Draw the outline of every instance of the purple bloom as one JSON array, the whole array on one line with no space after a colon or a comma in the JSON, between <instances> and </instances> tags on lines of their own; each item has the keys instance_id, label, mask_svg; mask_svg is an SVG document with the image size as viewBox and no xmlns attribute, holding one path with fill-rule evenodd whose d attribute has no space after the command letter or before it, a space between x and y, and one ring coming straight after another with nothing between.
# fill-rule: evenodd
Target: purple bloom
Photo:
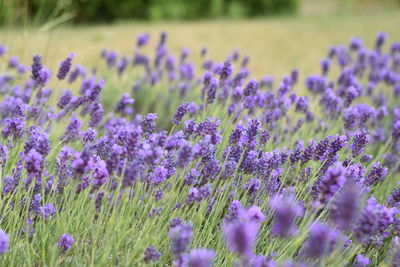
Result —
<instances>
[{"instance_id":1,"label":"purple bloom","mask_svg":"<svg viewBox=\"0 0 400 267\"><path fill-rule=\"evenodd\" d=\"M4 121L5 126L2 131L2 134L4 138L11 136L15 139L21 138L25 127L25 120L22 118L15 117L13 118L6 118Z\"/></svg>"},{"instance_id":2,"label":"purple bloom","mask_svg":"<svg viewBox=\"0 0 400 267\"><path fill-rule=\"evenodd\" d=\"M176 125L180 124L180 123L182 119L188 111L189 103L184 103L177 107L177 109L176 112L172 121L172 123Z\"/></svg>"},{"instance_id":3,"label":"purple bloom","mask_svg":"<svg viewBox=\"0 0 400 267\"><path fill-rule=\"evenodd\" d=\"M19 64L19 58L15 56L11 56L13 57L10 57L8 64L8 67L11 68L17 68Z\"/></svg>"},{"instance_id":4,"label":"purple bloom","mask_svg":"<svg viewBox=\"0 0 400 267\"><path fill-rule=\"evenodd\" d=\"M92 180L93 185L93 189L97 189L107 182L109 174L107 169L106 164L103 160L99 159L96 159L96 161L93 166L93 175L92 173L93 182Z\"/></svg>"},{"instance_id":5,"label":"purple bloom","mask_svg":"<svg viewBox=\"0 0 400 267\"><path fill-rule=\"evenodd\" d=\"M56 211L56 210L55 206L51 203L49 203L42 206L41 206L39 210L40 210L40 214L42 218L46 220L50 218L50 217L55 215Z\"/></svg>"},{"instance_id":6,"label":"purple bloom","mask_svg":"<svg viewBox=\"0 0 400 267\"><path fill-rule=\"evenodd\" d=\"M64 252L70 249L75 241L73 237L69 234L66 233L62 235L61 236L58 243L58 248L59 246L62 250Z\"/></svg>"},{"instance_id":7,"label":"purple bloom","mask_svg":"<svg viewBox=\"0 0 400 267\"><path fill-rule=\"evenodd\" d=\"M244 94L245 96L254 95L256 94L259 86L257 81L253 79L250 79L249 83L247 85L244 90Z\"/></svg>"},{"instance_id":8,"label":"purple bloom","mask_svg":"<svg viewBox=\"0 0 400 267\"><path fill-rule=\"evenodd\" d=\"M220 76L221 80L225 80L229 78L231 75L233 71L233 67L230 61L225 61L221 70Z\"/></svg>"},{"instance_id":9,"label":"purple bloom","mask_svg":"<svg viewBox=\"0 0 400 267\"><path fill-rule=\"evenodd\" d=\"M365 267L369 265L370 263L370 262L369 258L363 255L364 254L359 254L356 256L356 260L354 266L355 267Z\"/></svg>"},{"instance_id":10,"label":"purple bloom","mask_svg":"<svg viewBox=\"0 0 400 267\"><path fill-rule=\"evenodd\" d=\"M400 187L397 187L393 189L392 193L388 196L387 197L387 202L390 206L395 207L400 207Z\"/></svg>"},{"instance_id":11,"label":"purple bloom","mask_svg":"<svg viewBox=\"0 0 400 267\"><path fill-rule=\"evenodd\" d=\"M305 113L308 111L309 103L309 101L307 97L300 97L297 99L296 108L295 106L296 111L300 112Z\"/></svg>"},{"instance_id":12,"label":"purple bloom","mask_svg":"<svg viewBox=\"0 0 400 267\"><path fill-rule=\"evenodd\" d=\"M57 106L61 109L62 109L68 105L72 99L73 96L71 92L72 91L66 90L61 96L57 104Z\"/></svg>"},{"instance_id":13,"label":"purple bloom","mask_svg":"<svg viewBox=\"0 0 400 267\"><path fill-rule=\"evenodd\" d=\"M153 179L153 184L156 186L160 184L166 180L167 178L168 172L165 168L164 166L159 166L155 169Z\"/></svg>"},{"instance_id":14,"label":"purple bloom","mask_svg":"<svg viewBox=\"0 0 400 267\"><path fill-rule=\"evenodd\" d=\"M186 144L182 146L178 152L178 155L176 163L177 167L181 168L185 168L193 159L193 151L189 144Z\"/></svg>"},{"instance_id":15,"label":"purple bloom","mask_svg":"<svg viewBox=\"0 0 400 267\"><path fill-rule=\"evenodd\" d=\"M225 222L223 226L223 230L225 238L226 243L228 247L232 252L236 253L242 257L247 257L251 255L257 237L259 225L253 221L246 221L238 220L240 221Z\"/></svg>"},{"instance_id":16,"label":"purple bloom","mask_svg":"<svg viewBox=\"0 0 400 267\"><path fill-rule=\"evenodd\" d=\"M1 228L0 230L0 254L4 254L4 253L8 252L9 248L9 237L7 233L5 233Z\"/></svg>"},{"instance_id":17,"label":"purple bloom","mask_svg":"<svg viewBox=\"0 0 400 267\"><path fill-rule=\"evenodd\" d=\"M302 215L302 209L299 205L295 203L292 197L280 195L277 195L271 200L270 205L274 213L274 222L272 226L272 232L276 235L282 237L287 237L295 235L297 230L295 223L295 220Z\"/></svg>"},{"instance_id":18,"label":"purple bloom","mask_svg":"<svg viewBox=\"0 0 400 267\"><path fill-rule=\"evenodd\" d=\"M140 47L145 46L148 42L150 38L150 35L147 33L142 33L144 34L139 34L137 37L137 46Z\"/></svg>"},{"instance_id":19,"label":"purple bloom","mask_svg":"<svg viewBox=\"0 0 400 267\"><path fill-rule=\"evenodd\" d=\"M66 131L63 137L66 142L69 142L74 140L78 138L79 136L81 126L81 122L75 115L73 116L72 116L70 120L70 124L66 127Z\"/></svg>"},{"instance_id":20,"label":"purple bloom","mask_svg":"<svg viewBox=\"0 0 400 267\"><path fill-rule=\"evenodd\" d=\"M333 230L326 225L319 223L314 223L311 227L309 236L304 245L303 249L306 257L311 259L315 259L321 257L330 253L333 249L333 247L336 242L338 234L335 230Z\"/></svg>"},{"instance_id":21,"label":"purple bloom","mask_svg":"<svg viewBox=\"0 0 400 267\"><path fill-rule=\"evenodd\" d=\"M93 142L95 138L97 133L95 132L97 131L92 128L88 128L87 130L81 133L82 137L82 140L84 144L87 144Z\"/></svg>"},{"instance_id":22,"label":"purple bloom","mask_svg":"<svg viewBox=\"0 0 400 267\"><path fill-rule=\"evenodd\" d=\"M383 32L379 32L376 37L376 39L375 46L376 50L380 50L382 46L386 40L387 38L387 34Z\"/></svg>"},{"instance_id":23,"label":"purple bloom","mask_svg":"<svg viewBox=\"0 0 400 267\"><path fill-rule=\"evenodd\" d=\"M149 113L144 117L140 123L140 124L142 128L143 133L147 133L148 134L152 133L155 129L156 125L157 114L153 113Z\"/></svg>"},{"instance_id":24,"label":"purple bloom","mask_svg":"<svg viewBox=\"0 0 400 267\"><path fill-rule=\"evenodd\" d=\"M253 221L259 223L263 222L265 220L265 216L261 210L258 206L253 206L247 210L244 216L250 221Z\"/></svg>"},{"instance_id":25,"label":"purple bloom","mask_svg":"<svg viewBox=\"0 0 400 267\"><path fill-rule=\"evenodd\" d=\"M193 234L193 228L191 224L189 223L182 223L177 225L170 228L169 233L170 240L171 244L171 250L175 258L177 258L182 254L186 252L192 240Z\"/></svg>"},{"instance_id":26,"label":"purple bloom","mask_svg":"<svg viewBox=\"0 0 400 267\"><path fill-rule=\"evenodd\" d=\"M398 120L394 122L392 126L392 137L395 143L400 137L400 120Z\"/></svg>"},{"instance_id":27,"label":"purple bloom","mask_svg":"<svg viewBox=\"0 0 400 267\"><path fill-rule=\"evenodd\" d=\"M88 150L89 149L83 149L83 151L81 152L76 152L72 161L71 166L79 176L81 176L86 173L90 170L93 164L93 160L92 156Z\"/></svg>"},{"instance_id":28,"label":"purple bloom","mask_svg":"<svg viewBox=\"0 0 400 267\"><path fill-rule=\"evenodd\" d=\"M373 156L368 154L364 154L360 159L360 161L366 163L371 161L373 157Z\"/></svg>"},{"instance_id":29,"label":"purple bloom","mask_svg":"<svg viewBox=\"0 0 400 267\"><path fill-rule=\"evenodd\" d=\"M48 134L41 131L40 127L36 128L30 129L30 134L24 146L25 154L27 154L31 149L35 149L38 152L44 157L49 153L51 149L50 142Z\"/></svg>"},{"instance_id":30,"label":"purple bloom","mask_svg":"<svg viewBox=\"0 0 400 267\"><path fill-rule=\"evenodd\" d=\"M214 101L215 100L218 87L218 80L215 78L211 78L210 84L208 85L207 92L207 102L208 104L212 104Z\"/></svg>"},{"instance_id":31,"label":"purple bloom","mask_svg":"<svg viewBox=\"0 0 400 267\"><path fill-rule=\"evenodd\" d=\"M321 67L321 71L323 76L326 76L329 71L329 70L331 63L330 59L322 59L320 63Z\"/></svg>"},{"instance_id":32,"label":"purple bloom","mask_svg":"<svg viewBox=\"0 0 400 267\"><path fill-rule=\"evenodd\" d=\"M128 93L124 93L121 98L114 108L115 112L120 113L130 114L131 112L132 111L130 106L134 104L135 101L132 97L131 99Z\"/></svg>"},{"instance_id":33,"label":"purple bloom","mask_svg":"<svg viewBox=\"0 0 400 267\"><path fill-rule=\"evenodd\" d=\"M365 181L365 184L369 186L371 186L384 179L386 176L388 172L388 168L384 167L382 167L380 162L375 162L372 166L372 167L371 171L367 174Z\"/></svg>"},{"instance_id":34,"label":"purple bloom","mask_svg":"<svg viewBox=\"0 0 400 267\"><path fill-rule=\"evenodd\" d=\"M345 181L345 168L340 164L337 165L337 166L329 168L326 173L321 179L319 185L320 196L320 200L322 204L327 204L329 201L340 188L344 185Z\"/></svg>"},{"instance_id":35,"label":"purple bloom","mask_svg":"<svg viewBox=\"0 0 400 267\"><path fill-rule=\"evenodd\" d=\"M35 81L37 82L40 78L40 71L41 71L43 67L42 63L42 59L41 56L37 55L36 54L33 58L33 62L31 67L32 73L32 74L31 78Z\"/></svg>"},{"instance_id":36,"label":"purple bloom","mask_svg":"<svg viewBox=\"0 0 400 267\"><path fill-rule=\"evenodd\" d=\"M394 220L395 210L392 208L388 208L382 205L378 204L374 198L370 198L367 202L367 204L361 213L356 221L355 226L353 230L354 235L357 240L363 243L368 243L372 237L381 231L385 231Z\"/></svg>"},{"instance_id":37,"label":"purple bloom","mask_svg":"<svg viewBox=\"0 0 400 267\"><path fill-rule=\"evenodd\" d=\"M71 53L68 58L61 62L57 75L57 76L59 80L63 80L65 79L67 75L70 70L72 61L74 57L74 55L75 54Z\"/></svg>"},{"instance_id":38,"label":"purple bloom","mask_svg":"<svg viewBox=\"0 0 400 267\"><path fill-rule=\"evenodd\" d=\"M275 261L272 260L270 256L259 256L255 255L250 259L249 263L251 267L276 267L278 266ZM287 267L286 264L285 267Z\"/></svg>"},{"instance_id":39,"label":"purple bloom","mask_svg":"<svg viewBox=\"0 0 400 267\"><path fill-rule=\"evenodd\" d=\"M191 267L212 267L215 256L215 252L212 250L200 248L198 249L194 249L190 251L189 256L189 261L188 266Z\"/></svg>"},{"instance_id":40,"label":"purple bloom","mask_svg":"<svg viewBox=\"0 0 400 267\"><path fill-rule=\"evenodd\" d=\"M367 132L368 131L361 129L363 130L358 130L353 133L353 141L351 145L352 152L352 156L355 157L363 153L365 145L370 141L370 137Z\"/></svg>"},{"instance_id":41,"label":"purple bloom","mask_svg":"<svg viewBox=\"0 0 400 267\"><path fill-rule=\"evenodd\" d=\"M42 168L43 159L42 155L35 150L36 149L31 149L28 153L25 158L26 165L26 169L28 174L28 176L33 177L40 175Z\"/></svg>"},{"instance_id":42,"label":"purple bloom","mask_svg":"<svg viewBox=\"0 0 400 267\"><path fill-rule=\"evenodd\" d=\"M153 246L148 246L144 252L144 259L147 264L148 264L153 261L154 262L158 261L161 256L161 253L156 250Z\"/></svg>"},{"instance_id":43,"label":"purple bloom","mask_svg":"<svg viewBox=\"0 0 400 267\"><path fill-rule=\"evenodd\" d=\"M2 57L7 51L7 47L3 45L0 45L0 57Z\"/></svg>"},{"instance_id":44,"label":"purple bloom","mask_svg":"<svg viewBox=\"0 0 400 267\"><path fill-rule=\"evenodd\" d=\"M74 70L70 72L68 83L73 83L79 76L84 77L86 76L86 72L87 72L85 68L84 67L80 65L76 65Z\"/></svg>"},{"instance_id":45,"label":"purple bloom","mask_svg":"<svg viewBox=\"0 0 400 267\"><path fill-rule=\"evenodd\" d=\"M345 231L350 229L359 211L360 207L361 189L359 185L351 181L349 181L344 185L342 190L339 193L334 201L333 205L330 211L330 218L338 225L339 229Z\"/></svg>"}]
</instances>

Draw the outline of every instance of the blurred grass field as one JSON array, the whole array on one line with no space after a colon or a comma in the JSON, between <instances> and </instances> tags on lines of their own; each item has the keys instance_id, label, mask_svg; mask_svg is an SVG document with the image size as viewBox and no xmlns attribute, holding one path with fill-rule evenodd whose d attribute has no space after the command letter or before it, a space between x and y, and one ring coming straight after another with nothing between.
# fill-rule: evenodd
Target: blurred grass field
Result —
<instances>
[{"instance_id":1,"label":"blurred grass field","mask_svg":"<svg viewBox=\"0 0 400 267\"><path fill-rule=\"evenodd\" d=\"M213 21L146 23L140 23L134 22L109 25L85 26L63 26L50 30L45 27L38 29L0 28L0 42L9 46L11 54L21 55L23 63L30 64L32 54L42 54L45 58L44 63L52 68L57 67L60 61L66 57L71 51L76 53L76 62L89 66L100 65L100 51L104 48L127 54L131 53L138 33L150 32L154 44L160 32L165 31L169 33L168 44L172 52L179 52L180 48L187 47L191 49L194 62L199 58L199 52L203 46L207 46L209 50L209 57L216 60L222 60L235 49L250 57L250 68L256 78L266 74L278 77L288 73L292 68L298 68L301 74L308 74L319 71L319 60L325 56L330 45L347 43L351 36L360 36L366 43L371 44L378 30L388 32L390 40L400 40L400 12L392 12L345 15L332 14L323 16L314 15L291 17L273 17L264 19L228 21L223 20Z\"/></svg>"}]
</instances>

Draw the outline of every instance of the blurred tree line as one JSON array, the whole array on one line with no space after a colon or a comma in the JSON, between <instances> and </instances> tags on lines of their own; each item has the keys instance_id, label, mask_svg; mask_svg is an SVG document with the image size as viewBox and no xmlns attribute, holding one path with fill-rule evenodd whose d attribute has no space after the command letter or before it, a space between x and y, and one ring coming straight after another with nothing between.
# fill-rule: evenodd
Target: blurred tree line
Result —
<instances>
[{"instance_id":1,"label":"blurred tree line","mask_svg":"<svg viewBox=\"0 0 400 267\"><path fill-rule=\"evenodd\" d=\"M301 0L0 0L0 24L39 24L55 20L71 20L77 22L84 22L88 23L97 22L110 22L118 20L147 20L151 21L164 20L189 20L219 18L240 18L262 16L274 14L295 13L298 9L298 2Z\"/></svg>"}]
</instances>

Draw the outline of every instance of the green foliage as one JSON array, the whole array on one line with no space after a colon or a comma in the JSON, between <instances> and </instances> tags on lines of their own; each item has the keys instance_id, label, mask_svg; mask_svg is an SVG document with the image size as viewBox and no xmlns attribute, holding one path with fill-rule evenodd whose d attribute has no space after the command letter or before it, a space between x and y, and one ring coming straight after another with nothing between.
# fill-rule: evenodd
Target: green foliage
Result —
<instances>
[{"instance_id":1,"label":"green foliage","mask_svg":"<svg viewBox=\"0 0 400 267\"><path fill-rule=\"evenodd\" d=\"M0 25L39 25L47 23L65 17L69 17L71 11L73 11L73 0L61 0L57 1L51 0L0 0Z\"/></svg>"},{"instance_id":2,"label":"green foliage","mask_svg":"<svg viewBox=\"0 0 400 267\"><path fill-rule=\"evenodd\" d=\"M0 0L0 25L18 24L21 25L42 24L58 18L67 13L73 13L75 22L109 22L117 20L133 19L136 20L187 20L217 18L223 17L238 18L269 15L271 14L292 13L297 10L298 0L122 0L118 1L102 0L63 0L59 1L49 0Z\"/></svg>"}]
</instances>

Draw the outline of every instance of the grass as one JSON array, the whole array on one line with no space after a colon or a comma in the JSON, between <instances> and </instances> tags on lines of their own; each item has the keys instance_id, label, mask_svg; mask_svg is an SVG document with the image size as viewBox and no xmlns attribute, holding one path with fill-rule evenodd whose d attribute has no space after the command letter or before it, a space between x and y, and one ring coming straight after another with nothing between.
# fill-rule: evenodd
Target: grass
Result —
<instances>
[{"instance_id":1,"label":"grass","mask_svg":"<svg viewBox=\"0 0 400 267\"><path fill-rule=\"evenodd\" d=\"M386 31L392 39L399 39L400 35L398 28L400 24L400 16L398 12L394 11L390 13L344 15L284 17L238 21L223 21L177 22L155 23L122 23L114 25L85 26L71 27L67 26L48 31L43 31L35 29L0 29L0 42L9 46L12 53L21 55L23 62L30 63L32 55L37 53L45 55L45 63L52 67L57 67L60 61L66 57L70 52L76 52L76 62L89 65L96 65L99 61L99 54L103 47L123 53L131 53L138 33L147 32L151 33L154 40L161 30L169 32L168 45L172 50L177 51L183 47L189 47L196 58L203 46L207 46L209 50L209 56L216 60L223 60L227 54L237 49L250 57L250 68L256 77L267 74L279 77L288 73L292 67L300 69L300 74L309 74L319 70L319 60L327 53L327 48L331 45L348 43L349 36L360 36L370 45L378 31Z\"/></svg>"}]
</instances>

